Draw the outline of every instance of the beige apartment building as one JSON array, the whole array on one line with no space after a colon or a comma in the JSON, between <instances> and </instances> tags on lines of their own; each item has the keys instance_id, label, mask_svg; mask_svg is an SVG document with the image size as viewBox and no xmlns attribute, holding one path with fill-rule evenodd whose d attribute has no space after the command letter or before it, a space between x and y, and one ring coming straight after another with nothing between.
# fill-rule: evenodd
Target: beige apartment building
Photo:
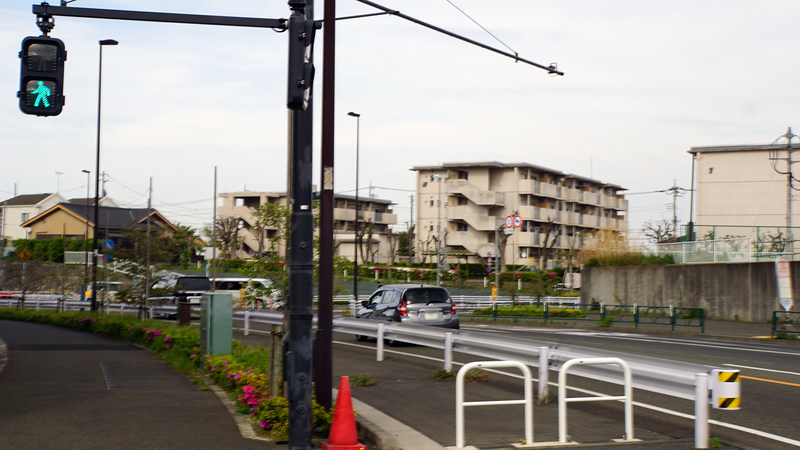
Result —
<instances>
[{"instance_id":1,"label":"beige apartment building","mask_svg":"<svg viewBox=\"0 0 800 450\"><path fill-rule=\"evenodd\" d=\"M397 218L392 209L393 203L389 200L359 197L358 202L358 218L362 234L362 249L359 254L359 264L365 260L384 263L388 262L391 249L396 246L389 226L397 224ZM252 213L265 203L275 203L287 206L286 193L257 192L250 191L218 194L223 201L222 205L218 207L218 218L222 219L232 217L240 220L238 235L241 243L234 257L245 258L258 253L259 244L256 229L256 220ZM356 210L355 197L341 194L334 194L334 239L335 253L351 260L355 257L355 247L356 237L355 230ZM270 248L270 239L276 235L277 229L267 229L264 235L263 247L265 252ZM282 243L275 249L278 256L285 257L286 250Z\"/></svg>"},{"instance_id":2,"label":"beige apartment building","mask_svg":"<svg viewBox=\"0 0 800 450\"><path fill-rule=\"evenodd\" d=\"M442 245L451 254L466 254L469 262L478 262L495 252L495 229L503 227L506 216L520 215L520 225L508 239L504 252L505 264L526 265L538 265L546 228L552 229L551 238L555 240L553 250L580 249L580 240L595 230L611 230L624 233L627 229L626 214L628 203L622 194L625 189L620 186L527 163L475 162L471 163L446 163L435 166L417 166L410 169L416 172L417 212L416 253L418 262L424 257L435 261L437 225L441 224ZM457 260L451 256L447 261L454 264ZM441 211L436 207L441 198Z\"/></svg>"},{"instance_id":3,"label":"beige apartment building","mask_svg":"<svg viewBox=\"0 0 800 450\"><path fill-rule=\"evenodd\" d=\"M696 192L695 201L696 208L695 219L697 239L704 239L711 231L716 239L728 236L741 236L755 239L762 235L776 235L785 232L787 225L789 186L787 172L788 149L785 143L776 145L745 145L693 147L687 152L694 156ZM795 240L800 233L800 206L792 199L791 213L792 233ZM800 166L796 165L799 160L797 155L793 155L795 177L800 177ZM800 150L800 144L795 143L791 148L791 154ZM800 182L794 181L794 187L800 190ZM791 190L793 197L797 197L797 190Z\"/></svg>"}]
</instances>

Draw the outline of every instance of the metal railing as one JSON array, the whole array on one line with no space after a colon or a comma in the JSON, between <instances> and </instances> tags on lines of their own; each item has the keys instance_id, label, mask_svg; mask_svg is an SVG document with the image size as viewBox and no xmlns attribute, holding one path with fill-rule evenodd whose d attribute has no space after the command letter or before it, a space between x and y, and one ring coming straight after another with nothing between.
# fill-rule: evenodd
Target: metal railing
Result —
<instances>
[{"instance_id":1,"label":"metal railing","mask_svg":"<svg viewBox=\"0 0 800 450\"><path fill-rule=\"evenodd\" d=\"M794 311L773 311L771 323L771 338L781 333L785 333L799 337L800 333L800 312Z\"/></svg>"}]
</instances>

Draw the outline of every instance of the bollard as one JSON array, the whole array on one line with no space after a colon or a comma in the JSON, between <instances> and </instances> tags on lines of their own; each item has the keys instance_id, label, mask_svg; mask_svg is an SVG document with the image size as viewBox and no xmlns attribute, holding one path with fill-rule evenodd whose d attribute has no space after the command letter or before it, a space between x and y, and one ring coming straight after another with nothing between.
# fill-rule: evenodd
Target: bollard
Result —
<instances>
[{"instance_id":1,"label":"bollard","mask_svg":"<svg viewBox=\"0 0 800 450\"><path fill-rule=\"evenodd\" d=\"M249 319L250 312L249 310L244 312L244 334L245 336L249 335L250 328Z\"/></svg>"},{"instance_id":2,"label":"bollard","mask_svg":"<svg viewBox=\"0 0 800 450\"><path fill-rule=\"evenodd\" d=\"M487 277L484 277L483 280L483 286L484 288L487 287L487 283L488 283Z\"/></svg>"},{"instance_id":3,"label":"bollard","mask_svg":"<svg viewBox=\"0 0 800 450\"><path fill-rule=\"evenodd\" d=\"M379 323L377 327L377 353L376 360L379 362L383 361L384 343L384 323Z\"/></svg>"},{"instance_id":4,"label":"bollard","mask_svg":"<svg viewBox=\"0 0 800 450\"><path fill-rule=\"evenodd\" d=\"M704 449L708 448L709 438L708 415L708 374L704 373L696 373L695 378L695 448L700 449Z\"/></svg>"},{"instance_id":5,"label":"bollard","mask_svg":"<svg viewBox=\"0 0 800 450\"><path fill-rule=\"evenodd\" d=\"M452 349L453 333L449 332L445 333L444 352L444 370L449 372L452 368Z\"/></svg>"},{"instance_id":6,"label":"bollard","mask_svg":"<svg viewBox=\"0 0 800 450\"><path fill-rule=\"evenodd\" d=\"M538 376L539 404L546 404L549 400L549 374L548 347L543 346L539 348L539 359Z\"/></svg>"},{"instance_id":7,"label":"bollard","mask_svg":"<svg viewBox=\"0 0 800 450\"><path fill-rule=\"evenodd\" d=\"M520 290L522 289L522 283L521 279L518 279L518 283L516 284L518 284L517 289Z\"/></svg>"}]
</instances>

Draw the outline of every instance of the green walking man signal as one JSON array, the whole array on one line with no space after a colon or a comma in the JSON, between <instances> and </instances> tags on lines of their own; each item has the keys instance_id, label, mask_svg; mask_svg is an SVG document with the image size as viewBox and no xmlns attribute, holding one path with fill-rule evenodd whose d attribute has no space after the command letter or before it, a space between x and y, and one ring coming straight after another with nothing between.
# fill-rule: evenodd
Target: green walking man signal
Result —
<instances>
[{"instance_id":1,"label":"green walking man signal","mask_svg":"<svg viewBox=\"0 0 800 450\"><path fill-rule=\"evenodd\" d=\"M26 37L22 43L22 49L19 54L21 60L20 89L17 95L20 100L19 106L23 113L40 116L53 116L61 113L64 103L63 87L64 71L64 65L67 55L64 44L61 40L44 36L38 37Z\"/></svg>"}]
</instances>

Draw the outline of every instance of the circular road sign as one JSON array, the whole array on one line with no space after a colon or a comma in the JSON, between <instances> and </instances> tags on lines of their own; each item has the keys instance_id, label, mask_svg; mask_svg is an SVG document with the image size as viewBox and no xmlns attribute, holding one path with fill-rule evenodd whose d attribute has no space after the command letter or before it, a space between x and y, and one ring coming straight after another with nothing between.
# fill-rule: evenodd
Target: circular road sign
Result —
<instances>
[{"instance_id":1,"label":"circular road sign","mask_svg":"<svg viewBox=\"0 0 800 450\"><path fill-rule=\"evenodd\" d=\"M104 241L103 241L102 245L103 249L113 249L114 247L114 243L112 240L108 239Z\"/></svg>"},{"instance_id":2,"label":"circular road sign","mask_svg":"<svg viewBox=\"0 0 800 450\"><path fill-rule=\"evenodd\" d=\"M513 217L509 215L505 219L505 227L508 228L512 228L513 226Z\"/></svg>"},{"instance_id":3,"label":"circular road sign","mask_svg":"<svg viewBox=\"0 0 800 450\"><path fill-rule=\"evenodd\" d=\"M514 227L519 228L521 225L522 220L520 215L515 215L513 221Z\"/></svg>"}]
</instances>

